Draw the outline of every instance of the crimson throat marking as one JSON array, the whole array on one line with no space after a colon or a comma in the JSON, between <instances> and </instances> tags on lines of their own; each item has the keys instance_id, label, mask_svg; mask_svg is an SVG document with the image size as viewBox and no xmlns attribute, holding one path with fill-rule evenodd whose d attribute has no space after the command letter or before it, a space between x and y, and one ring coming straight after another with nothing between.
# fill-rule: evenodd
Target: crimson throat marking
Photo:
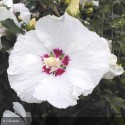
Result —
<instances>
[{"instance_id":1,"label":"crimson throat marking","mask_svg":"<svg viewBox=\"0 0 125 125\"><path fill-rule=\"evenodd\" d=\"M66 68L68 65L70 60L69 56L64 54L63 51L64 50L59 49L55 48L57 49L53 49L53 51L49 54L45 54L42 56L41 56L43 63L44 64L42 68L42 72L43 72L49 75L52 74L55 76L59 76L63 74L66 70Z\"/></svg>"}]
</instances>

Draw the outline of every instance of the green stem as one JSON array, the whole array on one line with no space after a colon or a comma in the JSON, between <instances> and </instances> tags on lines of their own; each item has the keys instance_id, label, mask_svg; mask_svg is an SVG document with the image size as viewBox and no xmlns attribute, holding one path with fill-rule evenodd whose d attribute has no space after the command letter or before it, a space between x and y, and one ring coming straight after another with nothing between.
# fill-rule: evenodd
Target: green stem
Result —
<instances>
[{"instance_id":1,"label":"green stem","mask_svg":"<svg viewBox=\"0 0 125 125\"><path fill-rule=\"evenodd\" d=\"M104 11L102 14L102 36L103 38L103 34L104 26Z\"/></svg>"},{"instance_id":2,"label":"green stem","mask_svg":"<svg viewBox=\"0 0 125 125\"><path fill-rule=\"evenodd\" d=\"M112 52L114 52L114 46L113 48L114 42L114 31L112 27L110 28L112 28L111 33L112 45ZM112 13L111 18L113 23L114 14L113 7L113 6L112 7Z\"/></svg>"}]
</instances>

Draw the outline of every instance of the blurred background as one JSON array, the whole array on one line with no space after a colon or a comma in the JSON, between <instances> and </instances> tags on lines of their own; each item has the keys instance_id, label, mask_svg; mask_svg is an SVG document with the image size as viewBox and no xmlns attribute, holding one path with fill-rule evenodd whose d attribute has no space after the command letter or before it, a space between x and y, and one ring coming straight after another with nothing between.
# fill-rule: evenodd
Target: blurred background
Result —
<instances>
[{"instance_id":1,"label":"blurred background","mask_svg":"<svg viewBox=\"0 0 125 125\"><path fill-rule=\"evenodd\" d=\"M58 109L53 107L49 103L45 102L41 104L28 104L22 101L18 98L16 94L10 87L8 80L7 72L8 62L8 58L9 54L6 52L0 51L0 116L2 117L4 111L9 110L13 111L13 107L12 102L17 101L21 103L27 111L31 112L33 119L32 125L42 125L47 124L48 117L55 117L59 124L64 124L64 120L58 119L58 117L101 117L104 119L99 119L102 125L114 125L116 124L121 125L125 125L125 118L124 120L125 114L125 73L122 75L111 80L102 80L99 85L95 88L92 94L86 97L81 96L76 106L65 109ZM112 41L112 51L118 58L118 64L121 64L125 69L125 0L100 0L96 1L92 0L81 0L78 7L73 2L71 5L71 0L14 0L14 4L15 3L23 2L29 9L32 13L33 17L37 19L44 16L49 14L53 14L59 16L63 15L66 10L70 15L75 17L79 19L83 24L91 30L97 32L101 36L107 39ZM75 119L66 119L66 122L68 125L77 123ZM78 2L80 0L75 0Z\"/></svg>"}]
</instances>

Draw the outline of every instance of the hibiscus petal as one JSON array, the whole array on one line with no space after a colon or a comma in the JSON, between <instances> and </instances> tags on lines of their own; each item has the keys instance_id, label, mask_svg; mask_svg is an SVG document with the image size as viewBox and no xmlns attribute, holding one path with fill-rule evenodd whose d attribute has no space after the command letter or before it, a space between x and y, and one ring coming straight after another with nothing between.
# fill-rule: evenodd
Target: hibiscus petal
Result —
<instances>
[{"instance_id":1,"label":"hibiscus petal","mask_svg":"<svg viewBox=\"0 0 125 125\"><path fill-rule=\"evenodd\" d=\"M0 21L8 19L8 18L13 19L16 24L19 25L15 15L14 14L14 13L8 10L4 7L0 7Z\"/></svg>"},{"instance_id":2,"label":"hibiscus petal","mask_svg":"<svg viewBox=\"0 0 125 125\"><path fill-rule=\"evenodd\" d=\"M31 13L30 13L28 8L26 8L24 4L20 3L16 4L13 4L13 10L16 14L16 12L20 12L20 15L22 19L25 23L29 23L30 21Z\"/></svg>"},{"instance_id":3,"label":"hibiscus petal","mask_svg":"<svg viewBox=\"0 0 125 125\"><path fill-rule=\"evenodd\" d=\"M21 99L26 102L30 103L34 103L35 102L39 103L42 101L39 101L32 96L34 92L34 88L38 85L39 85L40 82L39 81L43 78L45 77L43 73L42 75L42 70L41 73L37 73L35 72L31 73L30 70L28 73L28 71L25 73L18 74L12 75L9 74L10 70L8 73L9 75L9 79L11 88L15 90L17 94L20 98Z\"/></svg>"},{"instance_id":4,"label":"hibiscus petal","mask_svg":"<svg viewBox=\"0 0 125 125\"><path fill-rule=\"evenodd\" d=\"M19 54L22 53L20 54L25 53L23 54L27 53L32 54L39 56L41 56L45 54L49 54L48 50L44 47L43 43L40 41L36 35L35 31L30 31L25 34L27 35L19 35L17 39L17 41L14 47L14 49L12 53L16 54L15 53Z\"/></svg>"},{"instance_id":5,"label":"hibiscus petal","mask_svg":"<svg viewBox=\"0 0 125 125\"><path fill-rule=\"evenodd\" d=\"M10 82L10 86L15 90L22 100L32 103L34 102L38 102L39 101L34 98L32 96L34 89L39 83L39 81L47 74L43 73L42 72L42 65L43 67L42 61L40 55L40 54L42 55L46 53L48 53L47 52L43 46L35 36L35 33L33 32L28 32L26 36L22 36L24 35L19 36L15 45L14 49L11 53L10 57L9 58L9 67L7 71L8 73L8 77ZM33 38L30 36L34 36Z\"/></svg>"},{"instance_id":6,"label":"hibiscus petal","mask_svg":"<svg viewBox=\"0 0 125 125\"><path fill-rule=\"evenodd\" d=\"M6 110L5 112L4 110L3 117L19 117L19 116L12 112L8 110Z\"/></svg>"},{"instance_id":7,"label":"hibiscus petal","mask_svg":"<svg viewBox=\"0 0 125 125\"><path fill-rule=\"evenodd\" d=\"M13 102L13 107L15 111L15 113L22 117L26 117L26 112L22 105L23 104L21 104L18 102Z\"/></svg>"},{"instance_id":8,"label":"hibiscus petal","mask_svg":"<svg viewBox=\"0 0 125 125\"><path fill-rule=\"evenodd\" d=\"M87 31L83 34L88 34L86 33L90 34L86 36L90 36L88 38L85 36L83 37L87 40L85 41L83 40L79 46L79 44L76 46L78 51L76 53L72 53L69 55L71 62L70 60L68 67L67 65L67 70L69 78L73 84L77 86L82 88L83 89L83 95L88 95L84 93L85 92L91 90L92 93L92 91L99 83L103 76L109 69L110 53L109 49L107 45L96 33L88 31ZM77 82L78 81L80 82Z\"/></svg>"},{"instance_id":9,"label":"hibiscus petal","mask_svg":"<svg viewBox=\"0 0 125 125\"><path fill-rule=\"evenodd\" d=\"M110 57L110 66L109 71L105 74L104 74L103 78L106 79L112 79L116 76L121 75L124 71L124 70L121 65L118 65L117 62L117 57L115 55L111 54L110 55L111 59Z\"/></svg>"},{"instance_id":10,"label":"hibiscus petal","mask_svg":"<svg viewBox=\"0 0 125 125\"><path fill-rule=\"evenodd\" d=\"M14 113L8 110L6 110L3 114L3 116L1 120L1 125L18 125L16 124L21 125L25 125L24 121L17 115ZM11 122L11 121L15 121L16 122Z\"/></svg>"},{"instance_id":11,"label":"hibiscus petal","mask_svg":"<svg viewBox=\"0 0 125 125\"><path fill-rule=\"evenodd\" d=\"M52 76L50 77L48 78L50 79L45 79L41 81L41 84L37 87L36 87L34 95L34 97L38 99L39 100L47 101L54 106L58 108L67 108L68 106L72 106L76 104L77 103L76 100L72 94L72 87L70 83L67 79L67 78L63 76L57 77Z\"/></svg>"},{"instance_id":12,"label":"hibiscus petal","mask_svg":"<svg viewBox=\"0 0 125 125\"><path fill-rule=\"evenodd\" d=\"M10 8L11 11L13 11L13 0L2 0L1 3L1 4L5 5Z\"/></svg>"},{"instance_id":13,"label":"hibiscus petal","mask_svg":"<svg viewBox=\"0 0 125 125\"><path fill-rule=\"evenodd\" d=\"M13 102L13 107L15 111L15 113L22 117L27 125L27 123L31 123L32 118L31 117L31 113L30 112L26 112L23 106L23 105L18 102Z\"/></svg>"}]
</instances>

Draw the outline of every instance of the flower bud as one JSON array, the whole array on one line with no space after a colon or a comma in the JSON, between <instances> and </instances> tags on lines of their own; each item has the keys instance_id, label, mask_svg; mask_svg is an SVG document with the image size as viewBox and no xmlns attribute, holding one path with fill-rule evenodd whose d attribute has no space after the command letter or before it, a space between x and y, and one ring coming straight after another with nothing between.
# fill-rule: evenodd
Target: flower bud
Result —
<instances>
[{"instance_id":1,"label":"flower bud","mask_svg":"<svg viewBox=\"0 0 125 125\"><path fill-rule=\"evenodd\" d=\"M93 7L89 7L91 8L88 8L87 13L88 14L94 13L93 12Z\"/></svg>"},{"instance_id":2,"label":"flower bud","mask_svg":"<svg viewBox=\"0 0 125 125\"><path fill-rule=\"evenodd\" d=\"M71 0L69 5L66 10L67 13L74 17L78 17L80 12L79 9L79 2L81 1L77 0Z\"/></svg>"},{"instance_id":3,"label":"flower bud","mask_svg":"<svg viewBox=\"0 0 125 125\"><path fill-rule=\"evenodd\" d=\"M30 24L29 22L30 27L35 27L36 22L36 18L32 18L34 19L31 19Z\"/></svg>"},{"instance_id":4,"label":"flower bud","mask_svg":"<svg viewBox=\"0 0 125 125\"><path fill-rule=\"evenodd\" d=\"M19 22L23 21L22 17L20 16L17 17L17 18Z\"/></svg>"},{"instance_id":5,"label":"flower bud","mask_svg":"<svg viewBox=\"0 0 125 125\"><path fill-rule=\"evenodd\" d=\"M66 5L70 5L69 4L71 0L64 0L64 2Z\"/></svg>"},{"instance_id":6,"label":"flower bud","mask_svg":"<svg viewBox=\"0 0 125 125\"><path fill-rule=\"evenodd\" d=\"M33 20L32 18L27 26L27 30L29 30L27 31L35 29L36 19L37 18L33 18Z\"/></svg>"}]
</instances>

